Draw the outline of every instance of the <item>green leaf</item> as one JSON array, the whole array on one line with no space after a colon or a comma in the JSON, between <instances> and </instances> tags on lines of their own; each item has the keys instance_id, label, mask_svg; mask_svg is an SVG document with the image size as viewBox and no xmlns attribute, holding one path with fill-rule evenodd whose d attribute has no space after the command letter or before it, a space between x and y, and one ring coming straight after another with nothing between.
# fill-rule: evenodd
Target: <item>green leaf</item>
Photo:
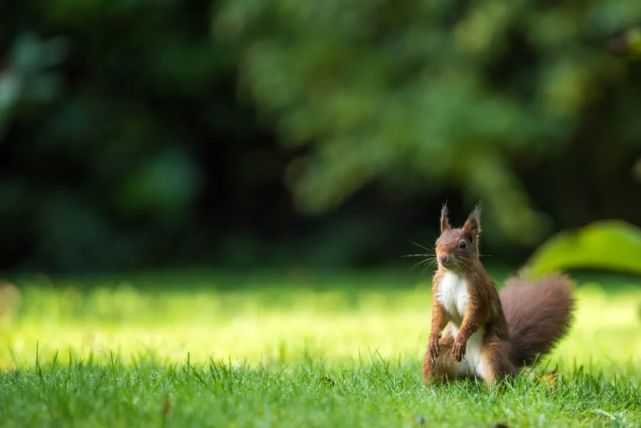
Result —
<instances>
[{"instance_id":1,"label":"green leaf","mask_svg":"<svg viewBox=\"0 0 641 428\"><path fill-rule=\"evenodd\" d=\"M596 222L575 231L562 232L550 239L535 252L526 265L525 272L532 276L538 276L557 271L578 268L593 268L641 274L641 229L622 221L609 220Z\"/></svg>"}]
</instances>

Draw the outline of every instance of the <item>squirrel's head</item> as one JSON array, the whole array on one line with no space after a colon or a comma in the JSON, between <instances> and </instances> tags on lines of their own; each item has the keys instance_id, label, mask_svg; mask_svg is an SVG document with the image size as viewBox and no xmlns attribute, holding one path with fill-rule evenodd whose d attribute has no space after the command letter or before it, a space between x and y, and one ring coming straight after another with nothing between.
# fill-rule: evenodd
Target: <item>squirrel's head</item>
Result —
<instances>
[{"instance_id":1,"label":"squirrel's head","mask_svg":"<svg viewBox=\"0 0 641 428\"><path fill-rule=\"evenodd\" d=\"M478 242L481 230L480 225L480 218L481 210L479 204L475 207L462 227L458 228L452 228L449 223L447 206L443 205L441 212L440 223L440 235L436 242L436 258L440 268L459 271L468 269L473 262L478 260Z\"/></svg>"}]
</instances>

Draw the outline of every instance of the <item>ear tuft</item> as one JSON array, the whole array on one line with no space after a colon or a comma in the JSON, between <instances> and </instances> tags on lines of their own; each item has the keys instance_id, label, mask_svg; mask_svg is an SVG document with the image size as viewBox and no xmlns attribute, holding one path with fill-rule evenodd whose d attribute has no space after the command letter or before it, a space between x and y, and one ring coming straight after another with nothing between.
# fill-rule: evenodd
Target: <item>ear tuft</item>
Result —
<instances>
[{"instance_id":1,"label":"ear tuft","mask_svg":"<svg viewBox=\"0 0 641 428\"><path fill-rule=\"evenodd\" d=\"M468 217L463 227L465 231L473 235L477 235L481 233L480 219L481 213L481 206L479 202L472 211Z\"/></svg>"},{"instance_id":2,"label":"ear tuft","mask_svg":"<svg viewBox=\"0 0 641 428\"><path fill-rule=\"evenodd\" d=\"M447 203L448 202L444 203L441 210L440 223L440 229L441 233L451 228L448 217L448 212Z\"/></svg>"}]
</instances>

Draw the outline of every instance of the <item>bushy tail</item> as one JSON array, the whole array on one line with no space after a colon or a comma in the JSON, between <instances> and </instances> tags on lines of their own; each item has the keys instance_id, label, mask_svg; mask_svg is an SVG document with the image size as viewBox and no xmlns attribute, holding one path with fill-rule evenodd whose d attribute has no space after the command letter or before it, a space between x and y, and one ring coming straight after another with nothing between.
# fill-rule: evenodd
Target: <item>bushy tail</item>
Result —
<instances>
[{"instance_id":1,"label":"bushy tail","mask_svg":"<svg viewBox=\"0 0 641 428\"><path fill-rule=\"evenodd\" d=\"M538 356L549 352L558 340L567 332L572 318L572 312L574 305L573 292L574 286L569 277L559 274L555 274L534 282L529 282L523 279L514 277L507 280L506 286L500 294L503 309L507 322L512 343L514 363L520 366L532 364Z\"/></svg>"}]
</instances>

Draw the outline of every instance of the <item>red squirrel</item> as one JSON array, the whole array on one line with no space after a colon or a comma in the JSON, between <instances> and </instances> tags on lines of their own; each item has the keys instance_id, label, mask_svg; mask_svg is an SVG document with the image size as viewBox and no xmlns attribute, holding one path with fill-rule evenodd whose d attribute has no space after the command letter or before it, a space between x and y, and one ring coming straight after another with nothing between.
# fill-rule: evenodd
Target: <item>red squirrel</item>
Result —
<instances>
[{"instance_id":1,"label":"red squirrel","mask_svg":"<svg viewBox=\"0 0 641 428\"><path fill-rule=\"evenodd\" d=\"M499 294L479 259L480 207L474 209L461 228L452 228L449 223L447 206L443 205L440 219L440 235L436 242L436 257L438 266L433 278L432 297L432 325L423 367L425 381L438 383L463 377L480 377L489 385L504 377L517 374L520 368L532 364L538 356L547 353L568 330L574 305L572 281L566 275L554 274L536 282L528 282L519 278L508 279L506 288Z\"/></svg>"}]
</instances>

